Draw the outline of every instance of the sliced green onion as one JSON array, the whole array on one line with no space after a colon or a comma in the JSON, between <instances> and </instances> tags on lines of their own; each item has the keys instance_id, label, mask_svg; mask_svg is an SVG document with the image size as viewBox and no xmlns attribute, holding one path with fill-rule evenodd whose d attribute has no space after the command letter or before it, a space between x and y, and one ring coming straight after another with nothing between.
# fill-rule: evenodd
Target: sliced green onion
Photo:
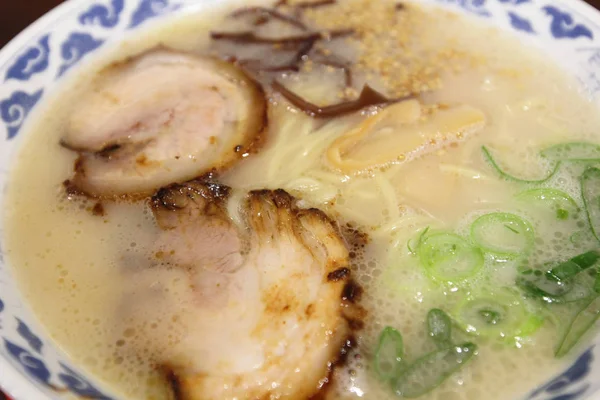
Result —
<instances>
[{"instance_id":1,"label":"sliced green onion","mask_svg":"<svg viewBox=\"0 0 600 400\"><path fill-rule=\"evenodd\" d=\"M558 304L571 303L590 298L592 295L593 285L588 282L589 280L583 275L578 275L575 280L567 280L563 281L557 280L548 273L540 276L530 277L521 276L517 278L516 285L529 297L539 299L547 303L556 303Z\"/></svg>"},{"instance_id":2,"label":"sliced green onion","mask_svg":"<svg viewBox=\"0 0 600 400\"><path fill-rule=\"evenodd\" d=\"M497 163L489 150L486 146L482 146L482 150L485 158L488 162L496 171L500 176L507 180L521 183L534 184L544 183L554 176L558 170L560 166L560 161L556 163L552 169L549 173L549 175L543 178L535 180L531 180L523 179L516 177L505 172Z\"/></svg>"},{"instance_id":3,"label":"sliced green onion","mask_svg":"<svg viewBox=\"0 0 600 400\"><path fill-rule=\"evenodd\" d=\"M553 268L550 272L552 276L559 280L566 280L571 278L583 271L595 265L600 258L600 254L598 251L592 250L572 258L564 262Z\"/></svg>"},{"instance_id":4,"label":"sliced green onion","mask_svg":"<svg viewBox=\"0 0 600 400\"><path fill-rule=\"evenodd\" d=\"M516 234L520 234L520 232L514 228L513 228L508 224L504 224L505 227L512 232Z\"/></svg>"},{"instance_id":5,"label":"sliced green onion","mask_svg":"<svg viewBox=\"0 0 600 400\"><path fill-rule=\"evenodd\" d=\"M498 312L491 309L481 308L478 312L481 318L489 325L495 325L501 322L502 318L501 314Z\"/></svg>"},{"instance_id":6,"label":"sliced green onion","mask_svg":"<svg viewBox=\"0 0 600 400\"><path fill-rule=\"evenodd\" d=\"M403 339L401 334L395 329L389 326L384 328L380 335L375 355L375 370L377 374L381 379L386 381L398 375L400 371L402 362L404 355Z\"/></svg>"},{"instance_id":7,"label":"sliced green onion","mask_svg":"<svg viewBox=\"0 0 600 400\"><path fill-rule=\"evenodd\" d=\"M580 210L573 198L566 193L557 189L547 188L539 188L523 191L516 196L517 200L536 205L550 205L557 219L564 220L568 219L570 215L575 214Z\"/></svg>"},{"instance_id":8,"label":"sliced green onion","mask_svg":"<svg viewBox=\"0 0 600 400\"><path fill-rule=\"evenodd\" d=\"M418 359L411 365L393 381L393 388L397 396L407 398L416 398L436 388L445 380L465 365L475 354L478 346L471 342L467 342L457 346L453 346L430 353Z\"/></svg>"},{"instance_id":9,"label":"sliced green onion","mask_svg":"<svg viewBox=\"0 0 600 400\"><path fill-rule=\"evenodd\" d=\"M529 318L525 321L523 323L519 328L517 334L514 339L518 341L523 338L529 337L533 334L544 324L545 320L545 316L542 314L538 315L534 314L530 314Z\"/></svg>"},{"instance_id":10,"label":"sliced green onion","mask_svg":"<svg viewBox=\"0 0 600 400\"><path fill-rule=\"evenodd\" d=\"M526 275L522 274L516 278L516 286L520 288L527 297L536 298L548 303L559 303L564 302L559 298L572 290L572 285L568 282L563 282L552 279L548 279L546 275L539 276L533 275Z\"/></svg>"},{"instance_id":11,"label":"sliced green onion","mask_svg":"<svg viewBox=\"0 0 600 400\"><path fill-rule=\"evenodd\" d=\"M492 213L481 216L473 222L471 229L471 240L485 251L500 256L516 256L526 254L533 246L535 238L532 225L522 218L516 215L507 213Z\"/></svg>"},{"instance_id":12,"label":"sliced green onion","mask_svg":"<svg viewBox=\"0 0 600 400\"><path fill-rule=\"evenodd\" d=\"M584 206L593 235L600 241L600 169L593 167L585 170L581 177L581 181L582 195Z\"/></svg>"},{"instance_id":13,"label":"sliced green onion","mask_svg":"<svg viewBox=\"0 0 600 400\"><path fill-rule=\"evenodd\" d=\"M449 233L434 233L424 238L421 244L418 252L420 261L426 272L431 278L444 281L451 281L467 279L474 276L482 268L484 261L483 255L479 249L471 245L461 237L457 235Z\"/></svg>"},{"instance_id":14,"label":"sliced green onion","mask_svg":"<svg viewBox=\"0 0 600 400\"><path fill-rule=\"evenodd\" d=\"M526 271L522 272L515 283L530 297L537 298L549 303L565 303L577 301L590 297L595 284L590 281L595 277L580 273L594 266L600 258L600 252L593 250L581 254L557 265L549 271L545 273L537 270L538 274L527 274Z\"/></svg>"},{"instance_id":15,"label":"sliced green onion","mask_svg":"<svg viewBox=\"0 0 600 400\"><path fill-rule=\"evenodd\" d=\"M422 242L423 238L427 233L429 231L430 227L426 227L425 229L421 231L417 239L416 238L416 243L414 247L413 248L412 243L413 239L410 239L407 243L407 247L409 251L409 252L413 254L417 252Z\"/></svg>"},{"instance_id":16,"label":"sliced green onion","mask_svg":"<svg viewBox=\"0 0 600 400\"><path fill-rule=\"evenodd\" d=\"M555 352L555 357L561 357L567 354L577 343L586 332L593 326L600 316L600 295L587 302L584 305L571 321L564 335L560 341Z\"/></svg>"},{"instance_id":17,"label":"sliced green onion","mask_svg":"<svg viewBox=\"0 0 600 400\"><path fill-rule=\"evenodd\" d=\"M593 278L586 276L583 274L575 278L572 289L560 298L558 299L563 303L572 303L577 302L583 300L588 300L595 296Z\"/></svg>"},{"instance_id":18,"label":"sliced green onion","mask_svg":"<svg viewBox=\"0 0 600 400\"><path fill-rule=\"evenodd\" d=\"M586 142L572 142L568 143L563 143L552 146L542 151L541 155L551 160L560 161L600 161L600 145Z\"/></svg>"},{"instance_id":19,"label":"sliced green onion","mask_svg":"<svg viewBox=\"0 0 600 400\"><path fill-rule=\"evenodd\" d=\"M521 298L509 291L493 293L488 293L467 298L458 304L453 314L459 325L468 333L484 337L506 340L510 340L530 335L541 326L543 319L529 312Z\"/></svg>"},{"instance_id":20,"label":"sliced green onion","mask_svg":"<svg viewBox=\"0 0 600 400\"><path fill-rule=\"evenodd\" d=\"M451 344L451 329L452 323L450 317L443 311L439 309L432 309L428 312L427 319L427 323L429 335L440 349L448 348Z\"/></svg>"}]
</instances>

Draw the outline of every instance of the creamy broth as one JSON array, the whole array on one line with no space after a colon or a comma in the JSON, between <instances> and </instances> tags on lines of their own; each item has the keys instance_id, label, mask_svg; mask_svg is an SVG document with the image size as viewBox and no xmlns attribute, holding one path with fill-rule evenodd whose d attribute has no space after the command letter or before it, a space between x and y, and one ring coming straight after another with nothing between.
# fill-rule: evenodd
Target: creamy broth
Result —
<instances>
[{"instance_id":1,"label":"creamy broth","mask_svg":"<svg viewBox=\"0 0 600 400\"><path fill-rule=\"evenodd\" d=\"M422 84L432 86L422 96L422 102L441 108L455 104L469 104L485 114L485 127L470 136L411 159L359 174L340 173L329 167L324 154L335 140L367 117L359 113L330 120L316 120L294 109L279 95L271 97L270 126L262 149L218 177L221 182L235 189L229 205L234 221L238 204L246 190L283 188L301 201L301 206L320 208L342 225L349 224L367 234L370 240L364 251L354 257L354 278L365 290L360 304L366 309L365 327L356 333L359 345L345 366L336 370L328 394L329 398L395 398L391 390L377 379L372 362L380 331L390 325L402 333L407 357L411 361L436 348L426 333L425 317L431 308L442 308L451 314L466 296L492 286L513 285L517 275L517 261L498 263L486 256L484 271L468 285L441 285L426 277L417 257L406 247L426 228L469 236L470 225L478 216L495 211L516 213L531 222L537 235L533 257L540 262L566 259L594 246L590 234L572 242L568 237L587 228L584 215L556 223L514 197L528 187L501 179L482 155L481 145L489 146L510 173L534 180L548 171L537 155L540 149L557 143L577 141L599 142L600 119L596 106L580 96L575 83L548 59L521 45L515 38L473 21L436 8L420 8L410 3L405 12L413 14L405 31L395 37L400 41L409 33L421 36L408 47L432 64ZM179 333L177 323L162 320L150 302L137 310L146 320L123 320L127 275L138 264L146 263L158 228L145 202L103 202L104 216L93 215L94 201L67 196L61 183L72 175L75 154L59 146L68 114L101 66L159 45L202 54L211 46L208 34L217 16L190 15L131 38L104 53L103 58L64 83L63 88L48 101L39 119L29 126L28 136L16 159L9 186L5 214L7 253L25 296L48 333L73 360L127 399L167 399L172 395L152 360L152 352L139 352L145 341L162 335L175 342ZM422 399L502 399L518 397L565 366L570 358L554 359L554 349L561 334L549 320L534 333L511 345L494 339L472 338L479 346L477 357ZM330 83L343 78L339 69L315 67L315 73L300 78L282 76L287 85L324 104L344 96ZM577 166L566 166L541 186L563 190L581 204ZM406 81L379 76L365 65L355 79L370 82L397 97L406 94ZM333 30L344 25L316 9L306 14L308 19ZM388 75L406 76L402 67L389 66ZM365 17L378 13L373 4L365 6ZM361 48L338 46L350 56ZM470 337L454 328L454 335L464 341ZM318 84L322 74L328 78L325 85ZM151 285L151 277L139 284ZM186 308L184 299L177 307ZM171 289L178 294L176 282Z\"/></svg>"}]
</instances>

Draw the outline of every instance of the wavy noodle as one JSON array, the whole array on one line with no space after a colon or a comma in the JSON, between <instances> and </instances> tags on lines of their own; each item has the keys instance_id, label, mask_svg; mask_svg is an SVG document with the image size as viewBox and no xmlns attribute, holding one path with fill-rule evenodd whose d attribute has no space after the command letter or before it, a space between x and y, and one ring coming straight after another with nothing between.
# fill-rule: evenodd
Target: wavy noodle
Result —
<instances>
[{"instance_id":1,"label":"wavy noodle","mask_svg":"<svg viewBox=\"0 0 600 400\"><path fill-rule=\"evenodd\" d=\"M293 192L300 192L305 198L309 196L313 203L321 204L326 204L331 202L338 196L339 192L337 188L333 185L327 184L315 179L308 177L301 177L284 186L284 189Z\"/></svg>"},{"instance_id":2,"label":"wavy noodle","mask_svg":"<svg viewBox=\"0 0 600 400\"><path fill-rule=\"evenodd\" d=\"M296 151L299 143L299 138L302 138L313 132L313 122L310 118L299 115L294 117L283 118L283 124L279 127L277 137L275 143L268 151L270 159L267 175L269 181L276 180L281 181L281 168L287 160L288 161L292 150ZM294 139L292 136L296 136Z\"/></svg>"},{"instance_id":3,"label":"wavy noodle","mask_svg":"<svg viewBox=\"0 0 600 400\"><path fill-rule=\"evenodd\" d=\"M337 205L336 209L342 218L347 222L351 222L351 223L363 225L369 227L373 225L373 221L367 218L360 212L352 207L338 206Z\"/></svg>"},{"instance_id":4,"label":"wavy noodle","mask_svg":"<svg viewBox=\"0 0 600 400\"><path fill-rule=\"evenodd\" d=\"M443 224L439 219L415 209L408 208L406 212L398 219L380 227L372 233L373 236L382 237L389 237L390 235L394 235L394 244L398 241L402 241L403 236L397 237L398 232L411 232L409 235L415 231L430 226L442 226ZM404 239L408 240L409 236Z\"/></svg>"},{"instance_id":5,"label":"wavy noodle","mask_svg":"<svg viewBox=\"0 0 600 400\"><path fill-rule=\"evenodd\" d=\"M272 152L267 174L269 181L276 182L280 185L287 183L311 169L318 169L322 164L322 158L325 150L331 143L337 137L347 129L347 125L336 120L335 123L328 123L317 129L314 128L314 119L299 114L293 117L287 117L285 123L279 130L279 135L276 142L272 148Z\"/></svg>"},{"instance_id":6,"label":"wavy noodle","mask_svg":"<svg viewBox=\"0 0 600 400\"><path fill-rule=\"evenodd\" d=\"M379 174L374 176L378 184L388 210L388 219L392 221L396 221L400 219L399 203L396 192L390 181L386 179Z\"/></svg>"},{"instance_id":7,"label":"wavy noodle","mask_svg":"<svg viewBox=\"0 0 600 400\"><path fill-rule=\"evenodd\" d=\"M381 225L388 225L393 221L397 221L401 216L397 194L390 181L381 174L378 174L370 178L355 178L346 183L342 183L340 195L342 201L335 206L342 217L347 220L369 226L374 230L378 230Z\"/></svg>"},{"instance_id":8,"label":"wavy noodle","mask_svg":"<svg viewBox=\"0 0 600 400\"><path fill-rule=\"evenodd\" d=\"M324 162L324 155L326 150L336 138L345 133L356 124L356 118L345 118L316 128L313 119L300 114L291 115L287 112L277 130L277 137L264 156L268 161L266 174L268 188L282 188L302 196L302 199L315 206L330 204L336 199L335 210L342 220L359 224L368 227L378 236L395 232L403 223L399 223L403 218L399 196L392 181L402 166L393 166L382 171L378 171L371 176L360 176L352 177L327 169ZM422 219L429 219L425 216L418 216Z\"/></svg>"},{"instance_id":9,"label":"wavy noodle","mask_svg":"<svg viewBox=\"0 0 600 400\"><path fill-rule=\"evenodd\" d=\"M308 171L307 175L328 183L334 184L338 185L346 183L350 180L350 177L346 175L342 175L337 173L332 173L327 171L321 170L312 170Z\"/></svg>"},{"instance_id":10,"label":"wavy noodle","mask_svg":"<svg viewBox=\"0 0 600 400\"><path fill-rule=\"evenodd\" d=\"M377 187L376 186L373 178L358 178L349 182L346 186L345 194L348 196L352 196L352 198L359 198L369 200L373 200L379 198Z\"/></svg>"},{"instance_id":11,"label":"wavy noodle","mask_svg":"<svg viewBox=\"0 0 600 400\"><path fill-rule=\"evenodd\" d=\"M491 179L489 176L476 169L453 164L440 163L439 167L441 171L446 173L453 174L470 179L479 180L483 180L490 181Z\"/></svg>"}]
</instances>

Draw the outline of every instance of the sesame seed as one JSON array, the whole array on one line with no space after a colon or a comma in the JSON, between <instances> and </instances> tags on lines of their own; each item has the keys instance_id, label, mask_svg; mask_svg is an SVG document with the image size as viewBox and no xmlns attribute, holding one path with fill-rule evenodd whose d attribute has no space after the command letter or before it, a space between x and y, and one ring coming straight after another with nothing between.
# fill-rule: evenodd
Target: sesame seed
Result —
<instances>
[{"instance_id":1,"label":"sesame seed","mask_svg":"<svg viewBox=\"0 0 600 400\"><path fill-rule=\"evenodd\" d=\"M389 96L399 97L410 95L417 95L439 89L442 85L442 74L458 72L470 66L486 64L483 58L458 49L458 44L450 38L441 38L436 36L432 27L439 23L440 18L457 18L454 14L439 10L433 11L412 3L404 3L401 13L396 9L397 1L344 0L327 7L308 9L304 11L305 18L315 29L331 31L350 28L355 34L351 37L337 40L345 46L352 46L356 51L353 68L369 82L375 81L377 85L382 85ZM356 94L345 89L339 94L345 97ZM332 50L328 48L320 48L321 54L330 55Z\"/></svg>"}]
</instances>

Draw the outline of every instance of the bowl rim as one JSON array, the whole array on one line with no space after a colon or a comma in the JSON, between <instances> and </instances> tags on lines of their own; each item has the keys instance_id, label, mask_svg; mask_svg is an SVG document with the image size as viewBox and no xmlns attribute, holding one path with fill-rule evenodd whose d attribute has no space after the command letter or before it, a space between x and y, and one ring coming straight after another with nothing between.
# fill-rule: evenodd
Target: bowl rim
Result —
<instances>
[{"instance_id":1,"label":"bowl rim","mask_svg":"<svg viewBox=\"0 0 600 400\"><path fill-rule=\"evenodd\" d=\"M78 9L94 4L92 0L65 0L48 11L28 25L0 49L0 66L2 66L21 50L35 37L64 16L73 12ZM45 390L32 383L30 379L11 365L4 357L0 355L0 389L15 400L32 399L48 400L52 399ZM600 27L600 8L596 8L584 0L564 0L569 6L573 10L592 19L596 19ZM588 400L600 400L600 389L589 394ZM51 341L61 352L66 353L61 347L59 343ZM215 0L226 2L234 2L237 0ZM408 0L418 3L423 0ZM553 0L549 0L547 4L552 4ZM594 379L600 381L600 377ZM104 383L98 382L104 387Z\"/></svg>"},{"instance_id":2,"label":"bowl rim","mask_svg":"<svg viewBox=\"0 0 600 400\"><path fill-rule=\"evenodd\" d=\"M4 47L0 48L0 65L3 65L29 42L35 36L57 20L63 16L84 5L88 0L67 0L48 11L30 24L7 43ZM0 356L0 388L9 396L16 400L27 399L38 399L42 400L51 399L41 388L32 383L28 377L20 372L11 365L4 357Z\"/></svg>"}]
</instances>

